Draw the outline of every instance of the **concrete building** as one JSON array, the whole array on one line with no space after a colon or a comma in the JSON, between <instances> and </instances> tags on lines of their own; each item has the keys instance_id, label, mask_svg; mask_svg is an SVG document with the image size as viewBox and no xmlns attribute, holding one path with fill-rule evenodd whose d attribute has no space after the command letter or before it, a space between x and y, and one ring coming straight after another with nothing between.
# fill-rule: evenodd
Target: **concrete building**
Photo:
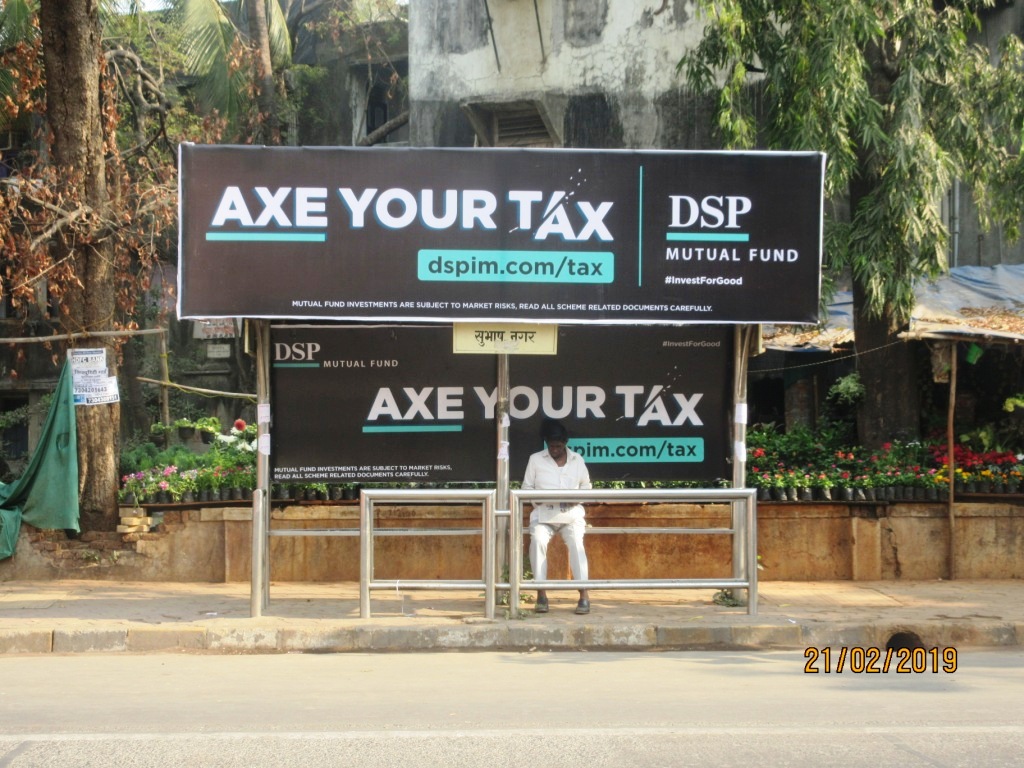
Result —
<instances>
[{"instance_id":1,"label":"concrete building","mask_svg":"<svg viewBox=\"0 0 1024 768\"><path fill-rule=\"evenodd\" d=\"M710 148L707 114L702 114L675 68L682 52L698 40L702 30L691 2L612 2L608 0L456 0L449 2L428 0L410 5L410 92L413 110L411 143L420 146L533 146L616 148Z\"/></svg>"},{"instance_id":2,"label":"concrete building","mask_svg":"<svg viewBox=\"0 0 1024 768\"><path fill-rule=\"evenodd\" d=\"M574 148L719 149L711 132L713 123L708 103L694 95L676 68L681 56L700 41L704 30L694 0L660 0L616 2L609 0L418 0L409 6L410 143L415 146L545 146ZM968 191L956 186L941 204L951 232L950 266L1024 264L1024 242L1010 243L1000 229L982 230ZM1024 7L1011 1L985 13L978 41L993 49L1006 32L1024 30Z\"/></svg>"},{"instance_id":3,"label":"concrete building","mask_svg":"<svg viewBox=\"0 0 1024 768\"><path fill-rule=\"evenodd\" d=\"M676 68L683 55L700 41L704 28L694 0L419 0L409 5L410 143L415 146L485 146L663 149L717 149L710 102L694 94ZM752 369L751 387L754 413L768 420L813 426L815 413L833 381L853 370L852 362L832 363L828 351L817 356L811 369L806 356L775 351L759 359ZM939 204L950 232L949 266L987 266L1024 263L1024 242L1011 243L1000 229L983 230L967 187L956 184ZM1004 2L985 12L978 42L994 50L1007 32L1024 30L1024 9L1020 3Z\"/></svg>"}]
</instances>

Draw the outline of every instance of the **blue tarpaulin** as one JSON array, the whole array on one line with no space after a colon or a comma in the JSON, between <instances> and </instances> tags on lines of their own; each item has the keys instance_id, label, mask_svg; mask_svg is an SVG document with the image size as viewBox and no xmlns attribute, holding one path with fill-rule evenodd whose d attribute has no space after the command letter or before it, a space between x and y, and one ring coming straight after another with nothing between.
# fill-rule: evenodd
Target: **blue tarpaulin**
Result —
<instances>
[{"instance_id":1,"label":"blue tarpaulin","mask_svg":"<svg viewBox=\"0 0 1024 768\"><path fill-rule=\"evenodd\" d=\"M14 554L22 520L40 529L79 530L77 435L71 368L65 363L37 446L27 467L21 477L9 484L0 483L0 559L6 559Z\"/></svg>"}]
</instances>

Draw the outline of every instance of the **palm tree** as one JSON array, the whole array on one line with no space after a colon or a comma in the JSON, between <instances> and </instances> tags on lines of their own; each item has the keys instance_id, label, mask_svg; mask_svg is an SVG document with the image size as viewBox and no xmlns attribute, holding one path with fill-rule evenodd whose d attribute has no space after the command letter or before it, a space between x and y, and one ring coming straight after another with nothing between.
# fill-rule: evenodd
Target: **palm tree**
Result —
<instances>
[{"instance_id":1,"label":"palm tree","mask_svg":"<svg viewBox=\"0 0 1024 768\"><path fill-rule=\"evenodd\" d=\"M184 38L184 54L187 73L196 78L196 95L199 107L205 113L219 115L237 130L242 128L254 97L258 110L251 138L269 144L280 144L280 118L278 112L274 73L289 65L291 58L291 41L284 13L278 0L239 0L233 3L223 3L216 0L171 0L171 10L179 19Z\"/></svg>"}]
</instances>

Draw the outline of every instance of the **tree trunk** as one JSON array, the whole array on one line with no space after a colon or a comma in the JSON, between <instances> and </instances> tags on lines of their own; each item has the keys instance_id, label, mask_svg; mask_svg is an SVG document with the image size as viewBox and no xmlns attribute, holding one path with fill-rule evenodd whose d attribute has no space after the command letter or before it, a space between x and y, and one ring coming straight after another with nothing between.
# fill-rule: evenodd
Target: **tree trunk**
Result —
<instances>
[{"instance_id":1,"label":"tree trunk","mask_svg":"<svg viewBox=\"0 0 1024 768\"><path fill-rule=\"evenodd\" d=\"M255 52L255 73L256 95L260 116L260 126L264 142L272 146L281 145L280 126L276 107L275 90L267 17L267 0L247 0L249 30Z\"/></svg>"},{"instance_id":2,"label":"tree trunk","mask_svg":"<svg viewBox=\"0 0 1024 768\"><path fill-rule=\"evenodd\" d=\"M914 360L908 344L897 336L898 328L891 308L887 304L880 315L873 315L868 308L870 304L865 285L855 277L853 283L853 319L857 357L857 370L866 394L857 414L858 441L864 446L876 448L893 439L917 438L919 427L919 403ZM850 185L851 207L855 212L876 181L867 170L869 164L862 158L861 172Z\"/></svg>"},{"instance_id":3,"label":"tree trunk","mask_svg":"<svg viewBox=\"0 0 1024 768\"><path fill-rule=\"evenodd\" d=\"M121 386L123 387L123 400L128 406L127 411L122 413L123 426L127 434L138 432L148 433L151 420L150 414L146 407L146 395L138 379L141 374L139 347L146 342L139 339L127 341L122 350Z\"/></svg>"},{"instance_id":4,"label":"tree trunk","mask_svg":"<svg viewBox=\"0 0 1024 768\"><path fill-rule=\"evenodd\" d=\"M108 204L100 94L101 68L101 29L98 5L94 0L42 0L39 14L46 74L47 121L52 135L52 158L69 199L77 199L102 215ZM117 519L119 408L118 404L76 407L78 427L79 488L82 524L85 529L113 529ZM65 298L61 318L68 332L112 330L116 307L110 246L101 240L98 244L60 238L56 244L56 258L70 257L80 281L80 288ZM116 361L110 340L97 341L89 345L108 347L108 364L111 375L116 375Z\"/></svg>"},{"instance_id":5,"label":"tree trunk","mask_svg":"<svg viewBox=\"0 0 1024 768\"><path fill-rule=\"evenodd\" d=\"M918 382L914 356L909 344L898 337L900 323L892 306L885 305L880 315L870 314L866 285L857 278L855 267L853 289L854 327L859 376L865 389L865 398L858 411L858 431L860 444L873 448L893 439L917 439L920 429ZM859 171L850 184L851 210L857 215L863 202L880 182L874 170L870 149L862 146L859 150ZM872 44L865 50L865 59L870 63L869 88L874 98L882 104L890 103L892 82L882 50ZM871 258L876 254L861 254L860 259ZM890 275L891 280L899 279L897 275Z\"/></svg>"},{"instance_id":6,"label":"tree trunk","mask_svg":"<svg viewBox=\"0 0 1024 768\"><path fill-rule=\"evenodd\" d=\"M855 284L853 293L854 301L854 325L859 375L865 390L865 396L858 413L859 442L867 447L876 448L893 439L907 440L918 439L920 431L918 381L915 361L910 344L898 337L889 315L878 318L867 316L862 286Z\"/></svg>"}]
</instances>

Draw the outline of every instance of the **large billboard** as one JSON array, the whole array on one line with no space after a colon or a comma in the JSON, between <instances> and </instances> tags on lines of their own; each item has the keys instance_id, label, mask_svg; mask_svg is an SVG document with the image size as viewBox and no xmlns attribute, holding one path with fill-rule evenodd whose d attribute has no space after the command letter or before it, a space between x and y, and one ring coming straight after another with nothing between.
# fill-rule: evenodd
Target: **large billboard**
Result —
<instances>
[{"instance_id":1,"label":"large billboard","mask_svg":"<svg viewBox=\"0 0 1024 768\"><path fill-rule=\"evenodd\" d=\"M509 355L510 403L509 447L497 446L496 401L497 376L495 356L453 353L451 326L350 326L276 325L270 330L273 350L271 386L273 479L277 482L494 482L499 451L507 450L512 480L522 477L529 454L543 447L538 432L543 415L561 419L570 431L570 446L584 455L594 480L711 480L731 476L728 466L733 333L726 327L599 327L567 326L559 328L558 355Z\"/></svg>"},{"instance_id":2,"label":"large billboard","mask_svg":"<svg viewBox=\"0 0 1024 768\"><path fill-rule=\"evenodd\" d=\"M179 316L183 318L241 317L408 322L493 321L626 324L810 323L817 322L822 244L822 198L825 158L821 153L493 149L231 147L180 145L180 227Z\"/></svg>"}]
</instances>

